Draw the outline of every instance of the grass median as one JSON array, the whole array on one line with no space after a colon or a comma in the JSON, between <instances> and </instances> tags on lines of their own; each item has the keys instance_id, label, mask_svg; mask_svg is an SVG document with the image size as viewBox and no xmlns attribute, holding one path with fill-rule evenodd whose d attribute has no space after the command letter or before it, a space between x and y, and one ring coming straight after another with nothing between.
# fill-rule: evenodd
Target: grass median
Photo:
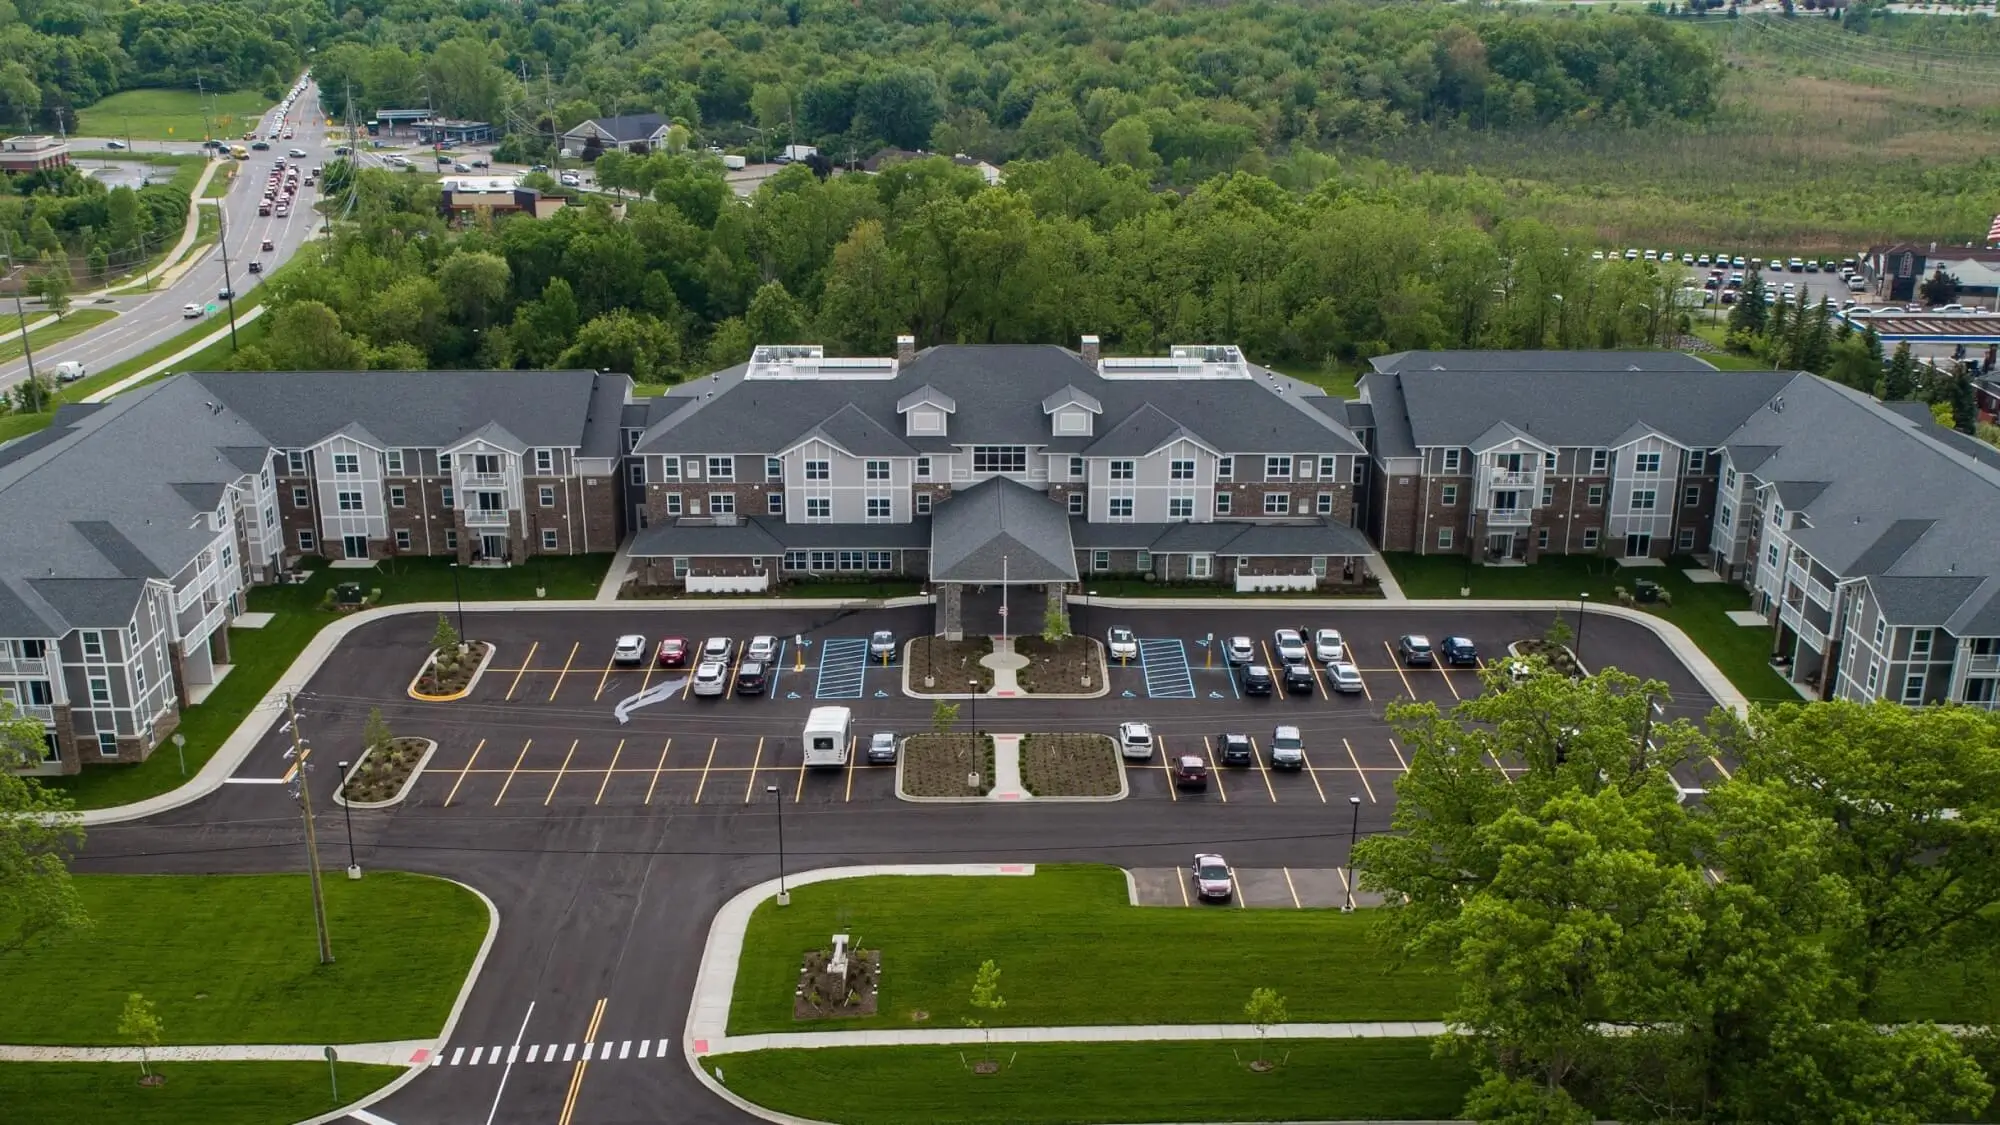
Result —
<instances>
[{"instance_id":1,"label":"grass median","mask_svg":"<svg viewBox=\"0 0 2000 1125\"><path fill-rule=\"evenodd\" d=\"M768 1108L843 1125L923 1125L945 1120L960 1125L1056 1125L1060 1123L1173 1121L1448 1120L1458 1116L1474 1075L1463 1061L1434 1059L1429 1039L1272 1040L1264 1057L1281 1063L1266 1073L1248 1069L1260 1050L1254 1041L1010 1044L997 1039L989 1048L932 1046L772 1050L717 1056L702 1062L737 1094ZM974 1075L969 1063L989 1056L1004 1064L994 1075Z\"/></svg>"},{"instance_id":2,"label":"grass median","mask_svg":"<svg viewBox=\"0 0 2000 1125\"><path fill-rule=\"evenodd\" d=\"M126 1043L116 1030L128 993L141 993L155 1004L166 1044L332 1044L433 1037L441 1030L489 925L489 913L477 896L446 880L378 870L355 882L336 877L325 881L328 924L336 961L319 964L309 883L305 874L226 876L78 876L75 881L94 930L54 946L0 956L0 1042L25 1045L114 1046Z\"/></svg>"},{"instance_id":3,"label":"grass median","mask_svg":"<svg viewBox=\"0 0 2000 1125\"><path fill-rule=\"evenodd\" d=\"M28 332L27 345L37 349L42 349L74 337L113 319L117 314L110 310L89 308L71 310L59 320L39 322ZM0 342L0 361L9 361L22 357L25 350L21 337L16 335L10 339ZM37 372L46 374L52 365L40 364Z\"/></svg>"},{"instance_id":4,"label":"grass median","mask_svg":"<svg viewBox=\"0 0 2000 1125\"><path fill-rule=\"evenodd\" d=\"M1451 979L1419 968L1392 969L1387 952L1369 937L1370 916L1318 910L1171 909L1129 906L1124 874L1111 866L1044 866L1032 877L869 877L796 886L785 909L767 901L756 910L746 937L729 1019L730 1034L962 1025L964 1018L983 1017L991 1027L1239 1022L1252 989L1269 986L1287 998L1294 1021L1436 1020L1451 1000ZM799 1022L792 1015L802 953L825 945L832 933L850 933L858 947L883 951L883 992L876 1017ZM974 1010L968 997L979 965L990 957L1004 972L1006 1008L991 1013Z\"/></svg>"},{"instance_id":5,"label":"grass median","mask_svg":"<svg viewBox=\"0 0 2000 1125\"><path fill-rule=\"evenodd\" d=\"M399 1067L339 1063L335 1069L322 1062L169 1062L150 1066L166 1082L156 1087L139 1086L140 1069L136 1063L0 1063L0 1120L45 1123L117 1123L121 1125L260 1125L305 1120L376 1091L402 1073ZM338 1077L338 1099L332 1083Z\"/></svg>"}]
</instances>

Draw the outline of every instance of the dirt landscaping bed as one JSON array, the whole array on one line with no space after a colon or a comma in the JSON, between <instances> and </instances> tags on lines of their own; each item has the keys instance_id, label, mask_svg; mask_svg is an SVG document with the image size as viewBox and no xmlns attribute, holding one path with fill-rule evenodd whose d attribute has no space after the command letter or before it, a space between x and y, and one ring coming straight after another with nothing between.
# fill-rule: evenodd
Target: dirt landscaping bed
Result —
<instances>
[{"instance_id":1,"label":"dirt landscaping bed","mask_svg":"<svg viewBox=\"0 0 2000 1125\"><path fill-rule=\"evenodd\" d=\"M994 745L990 736L967 733L936 734L926 733L910 735L902 746L900 788L905 795L921 797L960 797L983 796L992 789L995 757ZM967 774L979 774L979 787L974 791L966 785Z\"/></svg>"},{"instance_id":2,"label":"dirt landscaping bed","mask_svg":"<svg viewBox=\"0 0 2000 1125\"><path fill-rule=\"evenodd\" d=\"M1104 685L1099 643L1093 638L1073 634L1053 644L1036 634L1015 638L1014 647L1017 654L1028 658L1029 664L1020 670L1017 678L1023 690L1030 693L1069 694L1095 691Z\"/></svg>"},{"instance_id":3,"label":"dirt landscaping bed","mask_svg":"<svg viewBox=\"0 0 2000 1125\"><path fill-rule=\"evenodd\" d=\"M1035 797L1106 797L1119 795L1123 790L1123 768L1115 742L1108 736L1096 733L1032 733L1024 736L1021 743L1021 771L1024 787Z\"/></svg>"},{"instance_id":4,"label":"dirt landscaping bed","mask_svg":"<svg viewBox=\"0 0 2000 1125\"><path fill-rule=\"evenodd\" d=\"M1553 643L1543 638L1529 638L1516 641L1509 648L1515 656L1538 657L1548 662L1551 668L1572 678L1581 677L1582 670L1573 651L1568 646Z\"/></svg>"},{"instance_id":5,"label":"dirt landscaping bed","mask_svg":"<svg viewBox=\"0 0 2000 1125\"><path fill-rule=\"evenodd\" d=\"M978 662L993 651L992 638L984 636L970 637L954 642L935 635L915 637L911 642L908 654L910 687L915 693L943 695L965 694L969 680L977 680L981 693L993 687L993 671Z\"/></svg>"},{"instance_id":6,"label":"dirt landscaping bed","mask_svg":"<svg viewBox=\"0 0 2000 1125\"><path fill-rule=\"evenodd\" d=\"M371 804L390 800L398 794L434 743L425 738L397 737L381 747L367 750L345 779L340 795L342 799L352 804Z\"/></svg>"},{"instance_id":7,"label":"dirt landscaping bed","mask_svg":"<svg viewBox=\"0 0 2000 1125\"><path fill-rule=\"evenodd\" d=\"M413 687L419 695L438 697L455 695L467 688L487 657L490 647L486 642L471 641L465 642L460 653L437 652L429 659Z\"/></svg>"}]
</instances>

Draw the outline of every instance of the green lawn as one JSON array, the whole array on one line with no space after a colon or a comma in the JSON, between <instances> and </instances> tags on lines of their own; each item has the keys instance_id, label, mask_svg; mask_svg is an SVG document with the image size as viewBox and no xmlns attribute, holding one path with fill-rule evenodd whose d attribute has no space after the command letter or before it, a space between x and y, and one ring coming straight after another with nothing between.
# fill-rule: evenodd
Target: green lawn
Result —
<instances>
[{"instance_id":1,"label":"green lawn","mask_svg":"<svg viewBox=\"0 0 2000 1125\"><path fill-rule=\"evenodd\" d=\"M318 608L323 592L338 579L356 580L383 589L383 604L451 600L454 596L451 570L444 559L408 558L385 562L377 573L322 569L302 586L254 587L248 593L249 610L278 615L262 629L229 631L233 671L204 702L185 710L179 731L186 736L187 773L195 773L257 704L318 630L336 617ZM536 583L546 583L549 598L591 598L609 565L610 554L541 559L512 568L467 568L460 577L465 601L533 599ZM166 792L184 781L176 755L167 747L137 765L94 767L72 776L44 779L44 783L67 790L81 809L110 807Z\"/></svg>"},{"instance_id":2,"label":"green lawn","mask_svg":"<svg viewBox=\"0 0 2000 1125\"><path fill-rule=\"evenodd\" d=\"M302 1120L351 1102L387 1084L402 1072L399 1067L338 1064L338 1100L334 1099L330 1069L324 1062L169 1062L151 1067L167 1081L160 1087L139 1086L140 1068L135 1064L85 1063L0 1063L0 1120L27 1123L117 1123L121 1125L269 1125Z\"/></svg>"},{"instance_id":3,"label":"green lawn","mask_svg":"<svg viewBox=\"0 0 2000 1125\"><path fill-rule=\"evenodd\" d=\"M1626 571L1603 557L1547 556L1528 567L1472 567L1471 597L1493 599L1560 599L1574 604L1584 590L1599 604L1616 604L1615 586L1630 586L1638 576L1660 582L1674 601L1672 607L1645 607L1681 628L1715 663L1745 696L1753 701L1796 702L1800 697L1768 664L1772 634L1768 628L1736 626L1723 615L1726 610L1749 608L1748 592L1730 583L1694 584L1681 571L1699 565L1685 557L1673 558L1665 568ZM1457 598L1467 570L1462 556L1385 553L1385 559L1407 595L1413 598ZM1586 624L1582 657L1587 667L1595 667Z\"/></svg>"},{"instance_id":4,"label":"green lawn","mask_svg":"<svg viewBox=\"0 0 2000 1125\"><path fill-rule=\"evenodd\" d=\"M272 103L254 90L201 95L192 90L136 89L116 93L76 112L78 135L198 143L208 135L232 141L251 128Z\"/></svg>"},{"instance_id":5,"label":"green lawn","mask_svg":"<svg viewBox=\"0 0 2000 1125\"><path fill-rule=\"evenodd\" d=\"M878 1016L838 1021L839 1029L957 1025L978 1014L968 1000L980 961L994 959L1002 970L1006 1009L984 1016L990 1026L1240 1022L1245 1001L1256 986L1278 989L1296 1021L1436 1020L1452 997L1449 977L1413 969L1390 971L1387 955L1370 939L1366 912L1140 908L1127 905L1125 878L1116 867L1044 865L1034 877L878 877L823 882L794 888L791 906L759 905L747 934L729 1021L730 1034L827 1029L797 1024L791 1013L800 956L838 932L850 933L861 947L883 950L884 995Z\"/></svg>"},{"instance_id":6,"label":"green lawn","mask_svg":"<svg viewBox=\"0 0 2000 1125\"><path fill-rule=\"evenodd\" d=\"M1319 387L1331 397L1339 399L1351 399L1357 396L1358 379L1365 373L1363 364L1354 366L1337 365L1331 370L1304 364L1266 364L1270 369Z\"/></svg>"},{"instance_id":7,"label":"green lawn","mask_svg":"<svg viewBox=\"0 0 2000 1125\"><path fill-rule=\"evenodd\" d=\"M1266 1055L1283 1063L1270 1073L1255 1073L1245 1065L1258 1056L1256 1042L1207 1041L1082 1044L992 1044L991 1056L1006 1064L997 1075L974 1075L968 1064L986 1056L985 1048L931 1046L773 1050L724 1055L702 1061L711 1074L719 1068L729 1089L765 1107L843 1125L924 1125L945 1120L960 1125L1052 1125L1087 1122L1328 1120L1440 1120L1456 1118L1475 1076L1464 1062L1433 1059L1427 1038L1272 1041Z\"/></svg>"},{"instance_id":8,"label":"green lawn","mask_svg":"<svg viewBox=\"0 0 2000 1125\"><path fill-rule=\"evenodd\" d=\"M227 876L77 876L75 881L94 928L57 946L0 956L0 1043L84 1046L123 1044L116 1028L128 993L141 992L156 1005L166 1044L366 1042L437 1036L488 928L489 914L480 899L450 881L376 870L353 882L336 871L324 884L335 963L319 965L308 880L304 874Z\"/></svg>"},{"instance_id":9,"label":"green lawn","mask_svg":"<svg viewBox=\"0 0 2000 1125\"><path fill-rule=\"evenodd\" d=\"M78 308L69 312L58 321L31 328L27 337L27 344L39 350L74 337L114 318L117 314L110 310L95 308ZM21 357L24 353L23 341L18 334L0 343L0 361L10 361ZM43 370L43 365L38 362L38 371ZM18 328L18 323L10 327Z\"/></svg>"}]
</instances>

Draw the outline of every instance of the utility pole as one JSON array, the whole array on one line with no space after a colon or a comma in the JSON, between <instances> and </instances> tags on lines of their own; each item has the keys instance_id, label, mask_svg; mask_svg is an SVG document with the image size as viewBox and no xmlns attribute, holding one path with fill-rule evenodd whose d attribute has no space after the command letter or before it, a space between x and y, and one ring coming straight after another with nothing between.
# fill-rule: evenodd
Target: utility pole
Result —
<instances>
[{"instance_id":1,"label":"utility pole","mask_svg":"<svg viewBox=\"0 0 2000 1125\"><path fill-rule=\"evenodd\" d=\"M233 353L237 348L236 325L233 284L227 247L226 210L223 200L214 201L218 222L218 246L220 247L224 271L224 285L223 290L227 302L230 328L230 340Z\"/></svg>"},{"instance_id":2,"label":"utility pole","mask_svg":"<svg viewBox=\"0 0 2000 1125\"><path fill-rule=\"evenodd\" d=\"M295 696L287 693L286 706L294 745L285 757L294 763L295 775L292 784L303 816L305 837L308 853L309 873L317 932L320 964L330 964L334 961L328 929L309 780L311 748L302 734Z\"/></svg>"},{"instance_id":3,"label":"utility pole","mask_svg":"<svg viewBox=\"0 0 2000 1125\"><path fill-rule=\"evenodd\" d=\"M41 401L42 388L35 376L33 356L24 306L20 296L21 284L17 283L13 288L13 295L27 367L28 384L31 389L30 393L36 404L35 412L39 413L45 404ZM0 228L0 249L4 249L7 266L7 278L12 278L15 266L11 251L11 234L4 228Z\"/></svg>"},{"instance_id":4,"label":"utility pole","mask_svg":"<svg viewBox=\"0 0 2000 1125\"><path fill-rule=\"evenodd\" d=\"M202 78L197 75L198 102L201 102L204 118L204 140L213 140L213 126L210 117L208 103Z\"/></svg>"}]
</instances>

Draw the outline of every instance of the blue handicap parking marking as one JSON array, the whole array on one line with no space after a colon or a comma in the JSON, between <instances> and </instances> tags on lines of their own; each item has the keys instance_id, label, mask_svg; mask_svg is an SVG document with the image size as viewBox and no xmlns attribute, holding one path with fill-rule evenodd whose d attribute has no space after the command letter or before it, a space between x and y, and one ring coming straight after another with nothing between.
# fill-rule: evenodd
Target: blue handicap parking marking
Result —
<instances>
[{"instance_id":1,"label":"blue handicap parking marking","mask_svg":"<svg viewBox=\"0 0 2000 1125\"><path fill-rule=\"evenodd\" d=\"M1197 699L1184 642L1177 638L1142 639L1139 643L1140 658L1147 696L1151 698Z\"/></svg>"},{"instance_id":2,"label":"blue handicap parking marking","mask_svg":"<svg viewBox=\"0 0 2000 1125\"><path fill-rule=\"evenodd\" d=\"M864 697L864 684L868 659L868 638L826 638L819 646L820 660L814 695L821 699L859 699Z\"/></svg>"},{"instance_id":3,"label":"blue handicap parking marking","mask_svg":"<svg viewBox=\"0 0 2000 1125\"><path fill-rule=\"evenodd\" d=\"M1122 698L1136 698L1136 693L1128 689L1122 692Z\"/></svg>"},{"instance_id":4,"label":"blue handicap parking marking","mask_svg":"<svg viewBox=\"0 0 2000 1125\"><path fill-rule=\"evenodd\" d=\"M877 689L874 693L874 698L888 698L889 693L881 689Z\"/></svg>"},{"instance_id":5,"label":"blue handicap parking marking","mask_svg":"<svg viewBox=\"0 0 2000 1125\"><path fill-rule=\"evenodd\" d=\"M1211 690L1208 696L1212 699L1221 699L1225 697L1220 692Z\"/></svg>"},{"instance_id":6,"label":"blue handicap parking marking","mask_svg":"<svg viewBox=\"0 0 2000 1125\"><path fill-rule=\"evenodd\" d=\"M794 690L786 694L786 699L795 700L801 698L800 694Z\"/></svg>"}]
</instances>

